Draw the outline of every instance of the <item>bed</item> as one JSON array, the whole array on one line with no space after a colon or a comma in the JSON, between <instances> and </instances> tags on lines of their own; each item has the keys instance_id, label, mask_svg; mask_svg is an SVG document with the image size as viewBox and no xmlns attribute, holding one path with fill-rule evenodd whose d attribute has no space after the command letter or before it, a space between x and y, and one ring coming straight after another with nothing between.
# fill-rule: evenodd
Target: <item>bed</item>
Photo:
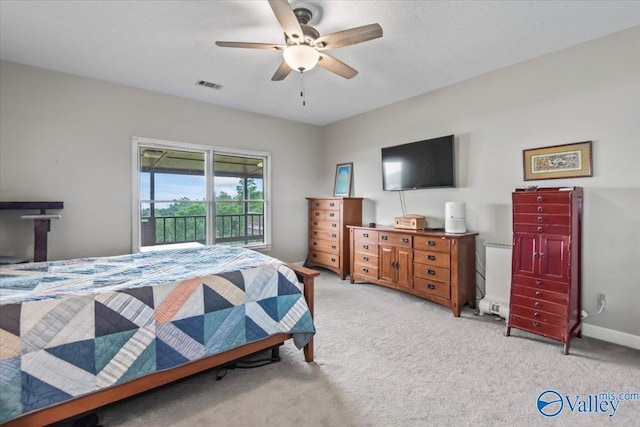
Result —
<instances>
[{"instance_id":1,"label":"bed","mask_svg":"<svg viewBox=\"0 0 640 427\"><path fill-rule=\"evenodd\" d=\"M230 246L204 246L197 248L150 252L130 255L13 265L0 268L0 423L4 426L44 425L90 411L113 402L265 349L274 348L289 339L304 350L305 361L313 361L313 281L318 272L285 263L254 251Z\"/></svg>"}]
</instances>

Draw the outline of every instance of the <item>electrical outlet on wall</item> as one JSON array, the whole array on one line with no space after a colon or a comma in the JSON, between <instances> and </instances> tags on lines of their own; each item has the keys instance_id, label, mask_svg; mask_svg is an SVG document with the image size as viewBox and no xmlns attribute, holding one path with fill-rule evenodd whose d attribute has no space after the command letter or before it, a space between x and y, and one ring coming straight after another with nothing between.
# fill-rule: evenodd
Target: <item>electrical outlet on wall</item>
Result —
<instances>
[{"instance_id":1,"label":"electrical outlet on wall","mask_svg":"<svg viewBox=\"0 0 640 427\"><path fill-rule=\"evenodd\" d=\"M605 310L607 309L606 304L606 295L602 293L598 295L598 307L600 311Z\"/></svg>"}]
</instances>

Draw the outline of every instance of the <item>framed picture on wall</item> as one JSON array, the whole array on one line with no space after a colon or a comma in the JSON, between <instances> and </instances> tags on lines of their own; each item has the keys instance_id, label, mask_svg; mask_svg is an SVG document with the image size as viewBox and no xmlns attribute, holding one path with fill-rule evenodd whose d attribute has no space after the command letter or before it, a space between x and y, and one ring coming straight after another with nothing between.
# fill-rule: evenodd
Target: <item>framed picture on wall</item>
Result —
<instances>
[{"instance_id":1,"label":"framed picture on wall","mask_svg":"<svg viewBox=\"0 0 640 427\"><path fill-rule=\"evenodd\" d=\"M344 163L336 165L336 171L334 187L334 196L350 197L351 193L352 174L353 168L353 163Z\"/></svg>"},{"instance_id":2,"label":"framed picture on wall","mask_svg":"<svg viewBox=\"0 0 640 427\"><path fill-rule=\"evenodd\" d=\"M529 149L523 150L523 157L524 181L532 180L566 178L585 177L589 177L593 176L592 167L592 140L583 142Z\"/></svg>"}]
</instances>

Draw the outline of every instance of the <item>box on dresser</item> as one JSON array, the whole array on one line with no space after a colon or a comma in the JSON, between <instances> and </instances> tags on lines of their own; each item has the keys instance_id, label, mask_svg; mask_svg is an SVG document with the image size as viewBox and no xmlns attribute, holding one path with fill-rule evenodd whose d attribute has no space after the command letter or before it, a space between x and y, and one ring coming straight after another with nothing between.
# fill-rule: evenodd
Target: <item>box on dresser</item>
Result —
<instances>
[{"instance_id":1,"label":"box on dresser","mask_svg":"<svg viewBox=\"0 0 640 427\"><path fill-rule=\"evenodd\" d=\"M574 336L581 337L581 231L583 192L581 187L565 187L563 188L542 188L531 191L517 190L512 193L513 221L512 275L511 284L509 317L507 322L506 335L510 335L512 327L560 341L564 343L564 354L568 354L570 341Z\"/></svg>"},{"instance_id":2,"label":"box on dresser","mask_svg":"<svg viewBox=\"0 0 640 427\"><path fill-rule=\"evenodd\" d=\"M349 226L351 237L351 273L350 282L361 281L382 285L427 299L450 308L456 317L460 316L462 306L466 303L475 308L475 233L447 234L443 232L415 230L404 230L386 227Z\"/></svg>"},{"instance_id":3,"label":"box on dresser","mask_svg":"<svg viewBox=\"0 0 640 427\"><path fill-rule=\"evenodd\" d=\"M330 197L308 197L308 255L306 265L310 267L322 267L335 272L344 280L349 273L350 263L349 259L350 254L348 225L360 224L362 220L362 198Z\"/></svg>"}]
</instances>

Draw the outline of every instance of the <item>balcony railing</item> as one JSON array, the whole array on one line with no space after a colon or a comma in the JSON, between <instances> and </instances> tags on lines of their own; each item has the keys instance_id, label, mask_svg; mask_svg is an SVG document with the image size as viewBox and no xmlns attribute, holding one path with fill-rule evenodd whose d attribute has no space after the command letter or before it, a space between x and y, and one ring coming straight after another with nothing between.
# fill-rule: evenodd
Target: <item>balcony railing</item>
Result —
<instances>
[{"instance_id":1,"label":"balcony railing","mask_svg":"<svg viewBox=\"0 0 640 427\"><path fill-rule=\"evenodd\" d=\"M206 244L206 216L178 216L148 217L142 218L142 246L148 246L181 243L197 242L202 244ZM215 242L222 244L245 244L264 241L264 213L248 213L246 214L235 214L215 215Z\"/></svg>"}]
</instances>

